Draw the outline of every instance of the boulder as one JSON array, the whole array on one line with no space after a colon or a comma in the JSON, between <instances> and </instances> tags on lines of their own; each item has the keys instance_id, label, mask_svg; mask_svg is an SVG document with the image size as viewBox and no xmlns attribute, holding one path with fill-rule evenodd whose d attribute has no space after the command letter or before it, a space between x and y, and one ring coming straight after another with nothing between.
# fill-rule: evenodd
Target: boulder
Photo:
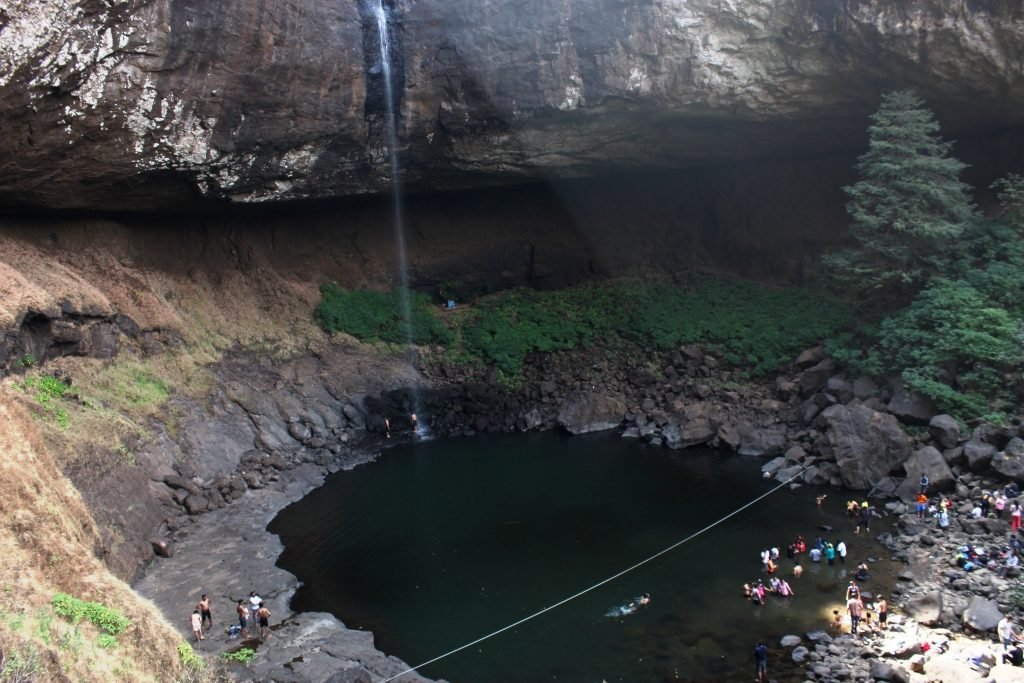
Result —
<instances>
[{"instance_id":1,"label":"boulder","mask_svg":"<svg viewBox=\"0 0 1024 683\"><path fill-rule=\"evenodd\" d=\"M207 497L197 494L191 494L185 500L184 505L190 515L196 515L208 511L212 507L210 502Z\"/></svg>"},{"instance_id":2,"label":"boulder","mask_svg":"<svg viewBox=\"0 0 1024 683\"><path fill-rule=\"evenodd\" d=\"M558 424L571 433L579 434L616 428L622 423L626 410L626 403L621 397L585 390L576 390L569 393L560 404L557 418Z\"/></svg>"},{"instance_id":3,"label":"boulder","mask_svg":"<svg viewBox=\"0 0 1024 683\"><path fill-rule=\"evenodd\" d=\"M991 468L1003 476L1015 482L1019 485L1024 485L1024 456L1011 454L1009 448L992 456L990 463Z\"/></svg>"},{"instance_id":4,"label":"boulder","mask_svg":"<svg viewBox=\"0 0 1024 683\"><path fill-rule=\"evenodd\" d=\"M801 372L796 381L800 388L802 393L807 396L817 392L825 386L829 378L834 374L836 367L835 362L829 358L825 359Z\"/></svg>"},{"instance_id":5,"label":"boulder","mask_svg":"<svg viewBox=\"0 0 1024 683\"><path fill-rule=\"evenodd\" d=\"M158 556L168 558L173 557L176 548L174 542L169 539L163 538L153 539L150 542L154 552Z\"/></svg>"},{"instance_id":6,"label":"boulder","mask_svg":"<svg viewBox=\"0 0 1024 683\"><path fill-rule=\"evenodd\" d=\"M759 427L748 422L741 422L734 425L722 425L718 430L717 434L720 444L736 451L741 455L764 456L780 455L788 442L784 426L778 425L765 428Z\"/></svg>"},{"instance_id":7,"label":"boulder","mask_svg":"<svg viewBox=\"0 0 1024 683\"><path fill-rule=\"evenodd\" d=\"M853 397L852 387L841 374L829 378L824 389L825 393L835 398L835 400L841 403L848 403Z\"/></svg>"},{"instance_id":8,"label":"boulder","mask_svg":"<svg viewBox=\"0 0 1024 683\"><path fill-rule=\"evenodd\" d=\"M909 599L903 610L906 615L914 619L919 623L930 626L937 625L941 618L943 603L943 595L941 591L935 590L924 594L915 596Z\"/></svg>"},{"instance_id":9,"label":"boulder","mask_svg":"<svg viewBox=\"0 0 1024 683\"><path fill-rule=\"evenodd\" d=\"M778 456L761 467L762 475L766 478L770 478L775 476L779 470L790 465L790 462L784 457Z\"/></svg>"},{"instance_id":10,"label":"boulder","mask_svg":"<svg viewBox=\"0 0 1024 683\"><path fill-rule=\"evenodd\" d=\"M790 634L791 635L786 635L781 638L780 643L780 647L795 647L801 643L801 639L799 636Z\"/></svg>"},{"instance_id":11,"label":"boulder","mask_svg":"<svg viewBox=\"0 0 1024 683\"><path fill-rule=\"evenodd\" d=\"M903 465L908 475L897 491L897 495L905 502L912 502L919 489L920 475L925 474L929 480L928 493L948 491L955 486L955 478L949 466L940 452L932 446L927 446L913 452Z\"/></svg>"},{"instance_id":12,"label":"boulder","mask_svg":"<svg viewBox=\"0 0 1024 683\"><path fill-rule=\"evenodd\" d=\"M878 681L888 681L894 683L906 683L909 679L909 673L901 667L897 667L882 661L873 661L870 666L870 675L873 680Z\"/></svg>"},{"instance_id":13,"label":"boulder","mask_svg":"<svg viewBox=\"0 0 1024 683\"><path fill-rule=\"evenodd\" d=\"M823 346L817 345L801 352L793 363L801 368L809 368L819 363L827 358L826 352Z\"/></svg>"},{"instance_id":14,"label":"boulder","mask_svg":"<svg viewBox=\"0 0 1024 683\"><path fill-rule=\"evenodd\" d=\"M977 472L982 471L989 467L997 451L996 447L982 440L976 436L972 436L963 446L963 455L966 460L968 468L973 472Z\"/></svg>"},{"instance_id":15,"label":"boulder","mask_svg":"<svg viewBox=\"0 0 1024 683\"><path fill-rule=\"evenodd\" d=\"M1024 440L1018 436L1012 437L1003 450L1006 455L1014 457L1024 457Z\"/></svg>"},{"instance_id":16,"label":"boulder","mask_svg":"<svg viewBox=\"0 0 1024 683\"><path fill-rule=\"evenodd\" d=\"M941 449L949 449L954 448L959 444L960 436L960 426L956 419L946 414L942 414L932 417L928 424L928 429L929 433Z\"/></svg>"},{"instance_id":17,"label":"boulder","mask_svg":"<svg viewBox=\"0 0 1024 683\"><path fill-rule=\"evenodd\" d=\"M964 625L981 632L995 631L997 625L1003 616L996 602L982 596L974 595L962 617Z\"/></svg>"},{"instance_id":18,"label":"boulder","mask_svg":"<svg viewBox=\"0 0 1024 683\"><path fill-rule=\"evenodd\" d=\"M817 420L832 451L846 487L857 490L869 489L879 480L904 463L910 453L910 443L895 417L871 409L863 405L834 405L824 410Z\"/></svg>"},{"instance_id":19,"label":"boulder","mask_svg":"<svg viewBox=\"0 0 1024 683\"><path fill-rule=\"evenodd\" d=\"M856 378L852 384L853 397L863 401L874 397L878 391L878 385L874 380L865 376Z\"/></svg>"},{"instance_id":20,"label":"boulder","mask_svg":"<svg viewBox=\"0 0 1024 683\"><path fill-rule=\"evenodd\" d=\"M936 413L935 405L930 399L915 392L903 390L895 393L887 405L888 412L894 415L903 423L916 425L927 425Z\"/></svg>"}]
</instances>

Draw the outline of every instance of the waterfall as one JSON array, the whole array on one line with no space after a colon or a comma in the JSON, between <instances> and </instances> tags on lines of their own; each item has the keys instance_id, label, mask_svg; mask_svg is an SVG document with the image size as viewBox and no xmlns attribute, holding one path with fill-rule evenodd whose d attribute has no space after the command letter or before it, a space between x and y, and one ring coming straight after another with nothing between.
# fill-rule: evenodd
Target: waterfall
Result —
<instances>
[{"instance_id":1,"label":"waterfall","mask_svg":"<svg viewBox=\"0 0 1024 683\"><path fill-rule=\"evenodd\" d=\"M384 0L376 0L370 8L375 17L378 31L381 66L384 83L389 162L390 166L394 232L397 250L400 282L399 302L409 360L415 370L414 338L409 285L398 149L397 116L394 95L387 10L384 5ZM429 435L429 430L423 415L418 377L412 384L412 413L410 417L415 434L421 438Z\"/></svg>"}]
</instances>

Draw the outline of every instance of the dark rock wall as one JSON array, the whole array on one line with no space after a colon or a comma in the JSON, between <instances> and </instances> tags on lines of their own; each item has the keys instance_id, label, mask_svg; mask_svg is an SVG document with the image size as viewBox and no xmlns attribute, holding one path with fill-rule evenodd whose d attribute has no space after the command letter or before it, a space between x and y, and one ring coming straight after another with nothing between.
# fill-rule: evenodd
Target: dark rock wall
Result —
<instances>
[{"instance_id":1,"label":"dark rock wall","mask_svg":"<svg viewBox=\"0 0 1024 683\"><path fill-rule=\"evenodd\" d=\"M601 175L628 170L691 167L736 160L856 149L866 120L884 90L915 86L936 109L947 129L958 134L1024 124L1024 83L1021 79L1022 7L1016 0L692 0L682 3L636 0L422 1L388 0L403 174L407 185L431 189L476 186L552 177ZM381 191L389 181L377 26L364 2L316 0L119 0L11 0L0 17L0 204L73 208L148 208L180 205L203 197L244 202L327 197Z\"/></svg>"}]
</instances>

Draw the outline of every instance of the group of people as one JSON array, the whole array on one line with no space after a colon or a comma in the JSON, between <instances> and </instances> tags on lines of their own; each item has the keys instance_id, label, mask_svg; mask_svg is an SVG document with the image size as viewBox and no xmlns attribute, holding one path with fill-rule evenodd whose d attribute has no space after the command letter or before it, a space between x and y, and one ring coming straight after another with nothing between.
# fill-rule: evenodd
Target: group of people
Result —
<instances>
[{"instance_id":1,"label":"group of people","mask_svg":"<svg viewBox=\"0 0 1024 683\"><path fill-rule=\"evenodd\" d=\"M249 623L258 624L260 638L265 641L269 636L269 620L271 613L257 593L253 590L249 595L248 600L239 598L236 605L237 625L228 626L228 634L232 637L239 635L244 639L250 638ZM204 593L190 617L190 623L196 643L205 639L204 628L212 629L213 623L210 598Z\"/></svg>"},{"instance_id":2,"label":"group of people","mask_svg":"<svg viewBox=\"0 0 1024 683\"><path fill-rule=\"evenodd\" d=\"M877 612L877 619L873 619L872 611L868 609L864 602L864 597L857 583L857 578L850 581L845 593L846 609L849 620L851 634L855 636L861 635L861 632L872 633L885 630L888 618L888 604L883 595L875 595L873 607ZM838 609L834 611L833 629L837 636L843 633L843 619Z\"/></svg>"}]
</instances>

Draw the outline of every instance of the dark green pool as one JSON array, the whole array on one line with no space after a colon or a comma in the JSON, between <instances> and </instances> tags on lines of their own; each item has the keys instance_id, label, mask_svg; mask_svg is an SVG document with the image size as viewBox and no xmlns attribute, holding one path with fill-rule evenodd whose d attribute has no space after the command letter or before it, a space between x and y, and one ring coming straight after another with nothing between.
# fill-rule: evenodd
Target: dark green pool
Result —
<instances>
[{"instance_id":1,"label":"dark green pool","mask_svg":"<svg viewBox=\"0 0 1024 683\"><path fill-rule=\"evenodd\" d=\"M377 463L331 477L325 486L283 511L270 527L287 546L278 564L297 575L304 584L292 603L297 611L331 611L350 627L374 631L378 648L415 665L477 639L591 586L705 527L776 485L760 478L760 460L703 451L670 452L608 435L573 437L555 434L530 434L428 442L402 446L385 453ZM842 501L830 495L824 510L817 509L812 491L794 493L784 489L699 537L628 574L544 615L423 669L421 673L459 683L508 683L550 681L740 681L752 676L752 649L758 638L768 641L777 662L779 636L826 626L827 604L840 600L846 583L843 567L812 566L793 586L798 596L789 603L776 598L760 609L739 597L742 584L760 576L759 550L774 544L782 550L784 576L793 564L785 559L785 546L798 532L813 540L822 524L832 525L851 548L848 560L857 563L868 550L841 514ZM618 618L604 616L610 608L642 592L652 593L652 603L635 614Z\"/></svg>"}]
</instances>

